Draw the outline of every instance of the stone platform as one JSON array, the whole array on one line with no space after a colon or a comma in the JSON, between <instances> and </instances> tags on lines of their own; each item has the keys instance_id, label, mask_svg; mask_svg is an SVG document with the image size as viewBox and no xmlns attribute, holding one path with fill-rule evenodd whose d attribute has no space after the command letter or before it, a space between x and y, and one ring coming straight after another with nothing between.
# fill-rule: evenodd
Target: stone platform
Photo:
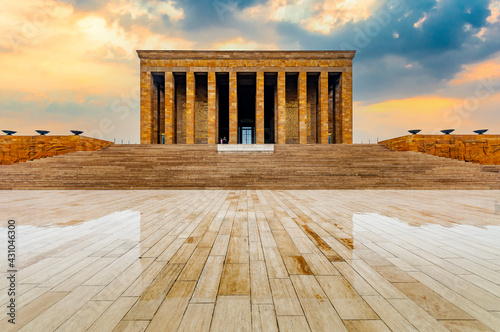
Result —
<instances>
[{"instance_id":1,"label":"stone platform","mask_svg":"<svg viewBox=\"0 0 500 332\"><path fill-rule=\"evenodd\" d=\"M247 331L500 331L500 215L494 212L500 191L385 191L186 190L164 191L0 191L0 220L16 220L18 240L17 309L16 326L6 322L7 278L0 278L0 305L5 310L0 322L0 331L210 331L214 332ZM5 227L0 232L0 247L7 248ZM0 267L7 271L5 258Z\"/></svg>"},{"instance_id":2,"label":"stone platform","mask_svg":"<svg viewBox=\"0 0 500 332\"><path fill-rule=\"evenodd\" d=\"M274 151L274 144L220 144L216 146L219 153L222 152L262 152L273 153Z\"/></svg>"},{"instance_id":3,"label":"stone platform","mask_svg":"<svg viewBox=\"0 0 500 332\"><path fill-rule=\"evenodd\" d=\"M142 145L111 145L98 151L88 152L83 151L12 165L0 165L0 189L287 189L500 189L500 173L480 165L413 152L395 152L382 145L346 145L342 144L328 145L275 145L273 153L251 151L227 153L218 153L216 145Z\"/></svg>"}]
</instances>

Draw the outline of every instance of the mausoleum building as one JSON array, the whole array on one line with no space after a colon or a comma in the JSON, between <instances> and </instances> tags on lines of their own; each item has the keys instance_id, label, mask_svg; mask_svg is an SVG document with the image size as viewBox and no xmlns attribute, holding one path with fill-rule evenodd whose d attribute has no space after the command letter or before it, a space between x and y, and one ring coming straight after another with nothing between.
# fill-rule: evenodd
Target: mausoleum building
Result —
<instances>
[{"instance_id":1,"label":"mausoleum building","mask_svg":"<svg viewBox=\"0 0 500 332\"><path fill-rule=\"evenodd\" d=\"M215 144L225 137L231 144L307 144L352 143L352 61L356 51L173 51L139 50L141 77L141 144Z\"/></svg>"}]
</instances>

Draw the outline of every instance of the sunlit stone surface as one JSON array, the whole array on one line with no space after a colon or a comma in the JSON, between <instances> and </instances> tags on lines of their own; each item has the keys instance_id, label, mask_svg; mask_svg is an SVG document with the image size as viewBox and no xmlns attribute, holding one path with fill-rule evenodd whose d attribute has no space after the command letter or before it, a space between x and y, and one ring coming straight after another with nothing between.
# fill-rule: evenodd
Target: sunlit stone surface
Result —
<instances>
[{"instance_id":1,"label":"sunlit stone surface","mask_svg":"<svg viewBox=\"0 0 500 332\"><path fill-rule=\"evenodd\" d=\"M16 326L7 322L8 285L6 277L1 278L0 299L3 309L0 331L121 331L129 329L135 331L252 331L500 331L500 191L256 191L187 191L0 191L1 220L0 239L2 273L7 274L7 219L16 220L17 242Z\"/></svg>"}]
</instances>

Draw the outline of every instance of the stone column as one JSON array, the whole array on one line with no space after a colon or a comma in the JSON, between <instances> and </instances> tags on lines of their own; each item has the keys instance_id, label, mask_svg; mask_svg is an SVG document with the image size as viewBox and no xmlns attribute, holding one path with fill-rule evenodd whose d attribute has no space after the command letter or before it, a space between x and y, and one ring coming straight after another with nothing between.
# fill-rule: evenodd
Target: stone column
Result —
<instances>
[{"instance_id":1,"label":"stone column","mask_svg":"<svg viewBox=\"0 0 500 332\"><path fill-rule=\"evenodd\" d=\"M208 134L207 141L208 144L217 144L217 132L216 127L217 129L216 121L217 117L216 112L216 72L208 72L207 84L208 94L208 126L207 130Z\"/></svg>"},{"instance_id":2,"label":"stone column","mask_svg":"<svg viewBox=\"0 0 500 332\"><path fill-rule=\"evenodd\" d=\"M140 99L141 119L140 123L141 133L141 144L152 144L152 95L153 81L151 72L141 72L140 87L140 91L141 95Z\"/></svg>"},{"instance_id":3,"label":"stone column","mask_svg":"<svg viewBox=\"0 0 500 332\"><path fill-rule=\"evenodd\" d=\"M238 120L237 97L237 72L229 72L229 144L237 144L238 140L237 141L238 135Z\"/></svg>"},{"instance_id":4,"label":"stone column","mask_svg":"<svg viewBox=\"0 0 500 332\"><path fill-rule=\"evenodd\" d=\"M175 144L174 122L175 106L175 100L174 77L172 72L165 72L165 144Z\"/></svg>"},{"instance_id":5,"label":"stone column","mask_svg":"<svg viewBox=\"0 0 500 332\"><path fill-rule=\"evenodd\" d=\"M264 72L256 72L256 108L255 112L256 118L256 144L264 144Z\"/></svg>"},{"instance_id":6,"label":"stone column","mask_svg":"<svg viewBox=\"0 0 500 332\"><path fill-rule=\"evenodd\" d=\"M307 72L299 72L298 82L298 86L299 114L299 144L307 144L308 133L307 128L308 130L307 108Z\"/></svg>"},{"instance_id":7,"label":"stone column","mask_svg":"<svg viewBox=\"0 0 500 332\"><path fill-rule=\"evenodd\" d=\"M341 124L342 128L341 133L342 131L341 143L346 144L352 144L353 137L352 118L352 107L353 109L352 100L352 71L347 72L343 72L341 75L341 106L342 122Z\"/></svg>"},{"instance_id":8,"label":"stone column","mask_svg":"<svg viewBox=\"0 0 500 332\"><path fill-rule=\"evenodd\" d=\"M278 133L278 144L285 144L286 142L286 88L286 72L278 72L277 93L278 115L277 113L278 129L277 127Z\"/></svg>"},{"instance_id":9,"label":"stone column","mask_svg":"<svg viewBox=\"0 0 500 332\"><path fill-rule=\"evenodd\" d=\"M195 132L195 109L194 111L195 103L195 76L193 72L187 72L186 75L186 144L194 144Z\"/></svg>"},{"instance_id":10,"label":"stone column","mask_svg":"<svg viewBox=\"0 0 500 332\"><path fill-rule=\"evenodd\" d=\"M320 134L319 132L320 137L319 142L322 144L328 144L328 72L323 72L323 70L320 74L319 87L319 101L320 123Z\"/></svg>"},{"instance_id":11,"label":"stone column","mask_svg":"<svg viewBox=\"0 0 500 332\"><path fill-rule=\"evenodd\" d=\"M335 115L334 113L335 121L335 143L342 143L342 117L341 96L341 81L340 76L334 88L335 92L334 93L335 99L334 103L334 107Z\"/></svg>"}]
</instances>

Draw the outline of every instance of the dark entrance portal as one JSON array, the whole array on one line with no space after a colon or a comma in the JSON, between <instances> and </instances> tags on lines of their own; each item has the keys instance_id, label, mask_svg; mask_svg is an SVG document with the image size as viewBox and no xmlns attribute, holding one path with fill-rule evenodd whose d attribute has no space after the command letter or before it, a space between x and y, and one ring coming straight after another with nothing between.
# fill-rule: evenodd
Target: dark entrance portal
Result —
<instances>
[{"instance_id":1,"label":"dark entrance portal","mask_svg":"<svg viewBox=\"0 0 500 332\"><path fill-rule=\"evenodd\" d=\"M277 73L265 73L264 78L264 143L275 143L275 115L276 109L275 98L277 86Z\"/></svg>"},{"instance_id":2,"label":"dark entrance portal","mask_svg":"<svg viewBox=\"0 0 500 332\"><path fill-rule=\"evenodd\" d=\"M165 131L165 127L164 114L162 111L165 107L164 90L165 92L165 78L164 74L154 73L156 74L152 74L153 79L152 96L151 102L152 116L153 120L152 129L153 143L159 144L163 144L162 139L162 135Z\"/></svg>"},{"instance_id":3,"label":"dark entrance portal","mask_svg":"<svg viewBox=\"0 0 500 332\"><path fill-rule=\"evenodd\" d=\"M238 85L237 89L238 93L238 143L243 144L255 144L255 113L256 91L256 77L255 73L238 73Z\"/></svg>"},{"instance_id":4,"label":"dark entrance portal","mask_svg":"<svg viewBox=\"0 0 500 332\"><path fill-rule=\"evenodd\" d=\"M251 127L241 127L241 144L252 144L254 139L254 132Z\"/></svg>"},{"instance_id":5,"label":"dark entrance portal","mask_svg":"<svg viewBox=\"0 0 500 332\"><path fill-rule=\"evenodd\" d=\"M229 140L229 73L217 73L216 78L217 91L218 129L218 139L217 143L220 143L220 139L225 138Z\"/></svg>"}]
</instances>

